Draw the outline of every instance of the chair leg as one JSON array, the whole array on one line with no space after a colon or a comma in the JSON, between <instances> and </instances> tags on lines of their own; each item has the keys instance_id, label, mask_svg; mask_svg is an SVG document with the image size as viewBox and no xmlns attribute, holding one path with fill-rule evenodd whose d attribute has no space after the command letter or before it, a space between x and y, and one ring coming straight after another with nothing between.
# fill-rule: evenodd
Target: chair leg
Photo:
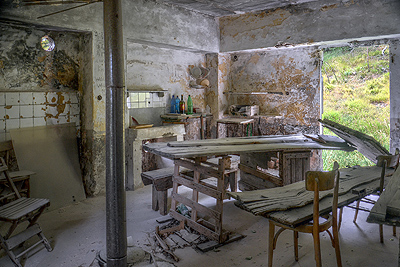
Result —
<instances>
[{"instance_id":1,"label":"chair leg","mask_svg":"<svg viewBox=\"0 0 400 267\"><path fill-rule=\"evenodd\" d=\"M338 228L334 223L332 226L333 237L334 241L335 255L336 253L337 266L340 267L342 266L341 257L339 242L338 229Z\"/></svg>"},{"instance_id":2,"label":"chair leg","mask_svg":"<svg viewBox=\"0 0 400 267\"><path fill-rule=\"evenodd\" d=\"M293 231L294 233L294 248L295 260L298 261L298 235L299 237L298 231Z\"/></svg>"},{"instance_id":3,"label":"chair leg","mask_svg":"<svg viewBox=\"0 0 400 267\"><path fill-rule=\"evenodd\" d=\"M383 225L381 224L379 224L379 229L380 239L380 243L384 243L383 234Z\"/></svg>"},{"instance_id":4,"label":"chair leg","mask_svg":"<svg viewBox=\"0 0 400 267\"><path fill-rule=\"evenodd\" d=\"M322 266L321 259L320 243L320 239L319 232L317 232L313 231L314 250L315 256L316 265L317 267L321 267Z\"/></svg>"},{"instance_id":5,"label":"chair leg","mask_svg":"<svg viewBox=\"0 0 400 267\"><path fill-rule=\"evenodd\" d=\"M356 221L358 214L360 203L361 200L358 200L356 206L355 213L353 221L353 223L356 223Z\"/></svg>"},{"instance_id":6,"label":"chair leg","mask_svg":"<svg viewBox=\"0 0 400 267\"><path fill-rule=\"evenodd\" d=\"M340 208L339 214L338 229L339 230L340 230L342 221L343 210L343 206L342 208Z\"/></svg>"},{"instance_id":7,"label":"chair leg","mask_svg":"<svg viewBox=\"0 0 400 267\"><path fill-rule=\"evenodd\" d=\"M396 226L393 226L393 236L396 237L397 236L396 231Z\"/></svg>"},{"instance_id":8,"label":"chair leg","mask_svg":"<svg viewBox=\"0 0 400 267\"><path fill-rule=\"evenodd\" d=\"M273 257L274 243L275 225L274 226L273 222L269 221L269 233L268 250L268 267L272 267Z\"/></svg>"}]
</instances>

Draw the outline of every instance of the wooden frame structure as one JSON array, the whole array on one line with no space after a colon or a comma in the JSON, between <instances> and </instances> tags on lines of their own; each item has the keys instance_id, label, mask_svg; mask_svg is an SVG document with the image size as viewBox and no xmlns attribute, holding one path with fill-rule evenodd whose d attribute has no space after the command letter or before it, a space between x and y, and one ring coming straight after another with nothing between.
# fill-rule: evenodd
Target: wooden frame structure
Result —
<instances>
[{"instance_id":1,"label":"wooden frame structure","mask_svg":"<svg viewBox=\"0 0 400 267\"><path fill-rule=\"evenodd\" d=\"M231 168L231 157L227 156L223 156L217 164L207 162L205 157L197 157L193 160L187 159L177 159L174 161L175 165L173 180L172 200L170 213L176 219L187 222L186 224L207 237L222 243L228 238L228 233L223 231L222 227L223 205L223 201L226 197L225 192L229 182L232 191L236 191L237 171L235 168ZM199 198L199 192L215 199L216 203L215 209L210 208L203 205L198 202ZM181 203L191 208L191 214L190 218L186 217L176 211L177 203ZM178 189L179 185L192 189L192 197L191 199L179 194ZM193 171L193 178L180 172L181 167ZM206 182L204 179L214 176L217 180L216 186ZM200 218L199 214L210 218L210 221Z\"/></svg>"}]
</instances>

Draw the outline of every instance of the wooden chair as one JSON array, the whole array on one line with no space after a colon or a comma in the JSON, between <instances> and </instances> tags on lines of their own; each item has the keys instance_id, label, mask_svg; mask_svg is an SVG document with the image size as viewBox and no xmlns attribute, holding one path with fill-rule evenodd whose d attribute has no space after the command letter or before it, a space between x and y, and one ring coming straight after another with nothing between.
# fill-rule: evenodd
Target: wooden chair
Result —
<instances>
[{"instance_id":1,"label":"wooden chair","mask_svg":"<svg viewBox=\"0 0 400 267\"><path fill-rule=\"evenodd\" d=\"M0 202L1 204L3 199L9 199L11 195L15 195L15 200L12 201L0 206L0 220L12 225L10 225L6 234L0 234L0 244L12 261L16 267L23 267L18 259L38 245L43 243L48 251L52 251L52 248L50 244L43 234L41 229L36 222L42 213L50 204L49 199L27 198L21 196L8 172L8 168L3 158L0 158L0 175L4 176L12 190L12 193L0 197ZM24 249L23 251L16 255L13 250L21 246L29 239L35 236L36 234L40 240L38 241L28 248ZM26 229L14 235L12 235L18 225L27 221L28 223Z\"/></svg>"},{"instance_id":2,"label":"wooden chair","mask_svg":"<svg viewBox=\"0 0 400 267\"><path fill-rule=\"evenodd\" d=\"M315 256L316 266L322 266L321 259L320 243L319 232L327 231L332 241L332 245L335 249L336 255L337 265L342 267L340 252L338 235L337 218L338 195L339 183L339 174L337 161L334 164L333 170L328 172L324 171L307 171L305 180L306 186L306 190L314 191L313 212L313 220L296 227L269 220L269 245L268 266L272 267L273 256L273 252L276 247L277 239L282 232L287 229L294 231L294 246L295 260L298 261L298 232L309 233L313 234ZM333 188L332 213L321 217L319 213L319 191L331 190ZM275 235L275 225L281 227ZM332 227L332 234L328 229ZM319 220L323 218L323 222Z\"/></svg>"},{"instance_id":3,"label":"wooden chair","mask_svg":"<svg viewBox=\"0 0 400 267\"><path fill-rule=\"evenodd\" d=\"M400 154L397 148L395 155L382 155L377 157L377 166L382 168L380 180L380 185L379 190L377 193L378 197L383 192L384 188L384 184L386 172L386 168L392 168L397 169L399 162ZM370 209L366 207L360 207L360 203L362 202L374 205L377 201L366 196L357 201L356 205L354 206L349 205L348 207L355 209L355 213L353 223L357 223L356 222L358 215L359 210L363 211L370 212ZM384 243L383 234L383 225L379 224L380 243ZM342 217L343 208L341 208L339 218L339 228L340 228ZM396 236L396 226L393 226L393 236Z\"/></svg>"}]
</instances>

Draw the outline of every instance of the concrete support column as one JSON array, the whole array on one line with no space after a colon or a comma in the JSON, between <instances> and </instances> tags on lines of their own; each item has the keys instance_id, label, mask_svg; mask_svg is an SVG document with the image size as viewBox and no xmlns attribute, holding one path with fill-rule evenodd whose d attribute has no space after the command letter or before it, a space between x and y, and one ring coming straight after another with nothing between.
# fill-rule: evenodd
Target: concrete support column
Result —
<instances>
[{"instance_id":1,"label":"concrete support column","mask_svg":"<svg viewBox=\"0 0 400 267\"><path fill-rule=\"evenodd\" d=\"M394 153L396 148L400 148L400 47L399 40L392 40L389 47L390 51L389 65L390 71L390 152Z\"/></svg>"},{"instance_id":2,"label":"concrete support column","mask_svg":"<svg viewBox=\"0 0 400 267\"><path fill-rule=\"evenodd\" d=\"M127 267L127 262L126 211L125 180L125 152L124 119L124 99L125 95L124 84L124 65L123 48L122 17L121 0L103 0L103 6L104 21L105 63L106 101L106 209L107 221L106 228L107 250L107 267Z\"/></svg>"}]
</instances>

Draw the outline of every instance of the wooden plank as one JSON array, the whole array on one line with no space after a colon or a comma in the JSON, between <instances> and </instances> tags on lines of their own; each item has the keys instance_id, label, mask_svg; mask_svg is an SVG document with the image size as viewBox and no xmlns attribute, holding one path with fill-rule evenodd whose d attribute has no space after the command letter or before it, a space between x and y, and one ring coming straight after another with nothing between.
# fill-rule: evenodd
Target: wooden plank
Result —
<instances>
[{"instance_id":1,"label":"wooden plank","mask_svg":"<svg viewBox=\"0 0 400 267\"><path fill-rule=\"evenodd\" d=\"M176 178L174 175L173 180L173 181L179 183L177 184L183 185L190 188L195 190L212 197L215 198L222 198L222 192L220 192L211 186L204 183L197 183L181 176L177 176Z\"/></svg>"},{"instance_id":2,"label":"wooden plank","mask_svg":"<svg viewBox=\"0 0 400 267\"><path fill-rule=\"evenodd\" d=\"M395 194L394 194L392 198L387 205L387 214L389 214L395 216L400 216L400 190L398 189Z\"/></svg>"},{"instance_id":3,"label":"wooden plank","mask_svg":"<svg viewBox=\"0 0 400 267\"><path fill-rule=\"evenodd\" d=\"M393 198L393 197L396 193L397 192L400 185L400 168L398 168L390 180L384 191L380 196L376 203L372 208L370 213L367 219L367 222L380 222L378 221L384 222L386 217L386 213L387 205Z\"/></svg>"},{"instance_id":4,"label":"wooden plank","mask_svg":"<svg viewBox=\"0 0 400 267\"><path fill-rule=\"evenodd\" d=\"M239 169L243 171L251 174L265 180L273 183L279 186L282 186L283 184L282 180L278 177L276 177L270 174L265 173L256 169L252 168L242 164L239 164Z\"/></svg>"},{"instance_id":5,"label":"wooden plank","mask_svg":"<svg viewBox=\"0 0 400 267\"><path fill-rule=\"evenodd\" d=\"M200 140L177 141L168 142L168 147L188 147L211 146L237 145L258 144L263 144L286 143L290 142L297 143L311 142L313 141L303 135L273 135L269 136L265 136L243 137L234 137L214 139ZM329 142L325 142L324 144L333 143L341 143L345 144L342 139L332 136Z\"/></svg>"},{"instance_id":6,"label":"wooden plank","mask_svg":"<svg viewBox=\"0 0 400 267\"><path fill-rule=\"evenodd\" d=\"M204 206L194 201L184 197L178 194L172 194L172 198L178 202L179 203L183 203L183 204L192 208L192 213L194 209L195 210L201 213L209 216L216 220L220 220L223 218L222 217L221 213L217 211Z\"/></svg>"},{"instance_id":7,"label":"wooden plank","mask_svg":"<svg viewBox=\"0 0 400 267\"><path fill-rule=\"evenodd\" d=\"M304 206L313 202L313 193L309 191L306 191L304 182L299 182L287 186L270 189L252 191L248 192L228 192L227 194L239 200L243 208L257 215L263 214L269 212ZM352 191L352 189L379 179L381 167L371 166L373 167L365 167L351 168L342 170L339 188L339 195L345 194ZM328 191L321 192L320 199L331 196L332 192ZM394 170L388 170L389 174Z\"/></svg>"},{"instance_id":8,"label":"wooden plank","mask_svg":"<svg viewBox=\"0 0 400 267\"><path fill-rule=\"evenodd\" d=\"M198 172L202 174L207 175L211 177L219 177L221 174L221 172L210 167L202 166L198 164L191 162L187 160L180 160L178 159L174 161L175 165L178 165L194 171L194 172Z\"/></svg>"},{"instance_id":9,"label":"wooden plank","mask_svg":"<svg viewBox=\"0 0 400 267\"><path fill-rule=\"evenodd\" d=\"M283 211L273 212L264 214L265 218L270 218L279 222L290 226L295 227L306 221L311 220L313 215L313 205L306 205L306 206L299 208L292 209ZM338 208L343 207L359 199L360 196L351 192L346 192L348 193L338 196ZM328 197L320 200L320 215L326 214L330 212L332 208L332 197ZM366 194L370 194L375 191L379 188L379 180L372 181L373 182L359 186L366 189Z\"/></svg>"},{"instance_id":10,"label":"wooden plank","mask_svg":"<svg viewBox=\"0 0 400 267\"><path fill-rule=\"evenodd\" d=\"M172 159L208 156L238 154L248 152L286 151L284 150L301 151L315 149L327 149L338 150L351 151L355 150L345 142L333 142L325 144L315 142L309 139L307 141L299 142L272 143L266 144L259 143L256 137L244 137L241 139L254 139L248 144L244 144L238 145L238 143L233 143L229 141L226 145L199 146L183 147L174 147L168 146L168 143L151 143L143 145L143 148L148 151L161 156ZM213 139L206 139L204 140L197 140L200 141L208 141ZM184 141L183 144L190 141ZM227 138L230 139L237 139L235 138Z\"/></svg>"},{"instance_id":11,"label":"wooden plank","mask_svg":"<svg viewBox=\"0 0 400 267\"><path fill-rule=\"evenodd\" d=\"M363 133L350 128L329 120L325 119L323 120L319 120L323 126L327 128L336 134L343 139L357 147L357 150L373 162L375 163L377 162L376 157L380 155L390 155L389 151L385 148L378 142L372 137Z\"/></svg>"}]
</instances>

